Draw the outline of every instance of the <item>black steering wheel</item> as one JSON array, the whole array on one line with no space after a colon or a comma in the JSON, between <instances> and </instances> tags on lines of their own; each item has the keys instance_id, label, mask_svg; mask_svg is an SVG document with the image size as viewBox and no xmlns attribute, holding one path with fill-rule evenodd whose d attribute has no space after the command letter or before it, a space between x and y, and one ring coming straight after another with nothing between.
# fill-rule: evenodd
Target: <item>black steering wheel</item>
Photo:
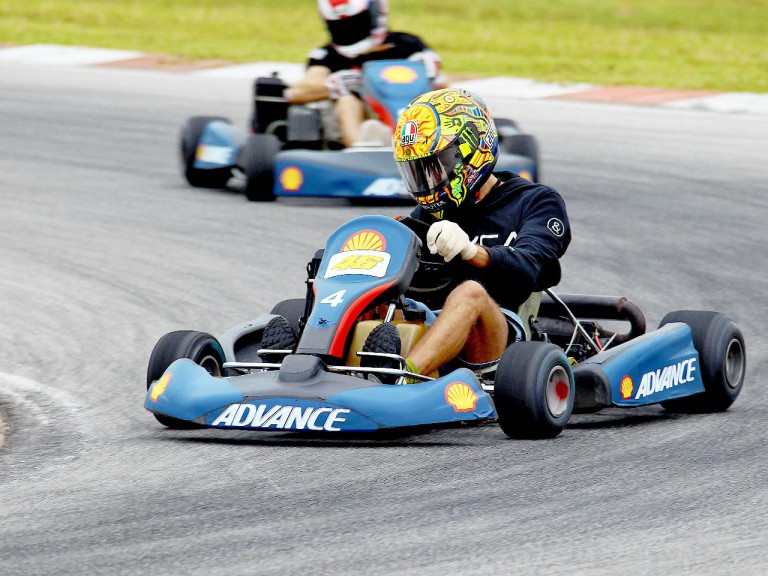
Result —
<instances>
[{"instance_id":1,"label":"black steering wheel","mask_svg":"<svg viewBox=\"0 0 768 576\"><path fill-rule=\"evenodd\" d=\"M455 259L450 262L446 262L438 255L431 254L427 248L427 233L431 224L409 217L404 217L399 221L412 230L421 241L422 248L419 266L405 294L406 296L422 302L433 309L441 308L447 296L454 287L460 283L462 276L459 270L461 263Z\"/></svg>"}]
</instances>

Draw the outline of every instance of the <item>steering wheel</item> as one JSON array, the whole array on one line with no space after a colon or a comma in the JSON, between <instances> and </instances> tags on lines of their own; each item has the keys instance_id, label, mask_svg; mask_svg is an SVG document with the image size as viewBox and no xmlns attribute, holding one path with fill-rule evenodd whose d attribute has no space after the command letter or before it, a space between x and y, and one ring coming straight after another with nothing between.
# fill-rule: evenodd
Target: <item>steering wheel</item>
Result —
<instances>
[{"instance_id":1,"label":"steering wheel","mask_svg":"<svg viewBox=\"0 0 768 576\"><path fill-rule=\"evenodd\" d=\"M438 255L432 255L426 247L427 241L427 233L431 224L409 217L404 217L399 221L413 231L422 243L422 249L419 266L413 278L405 295L421 302L434 309L442 308L445 299L450 292L463 279L459 269L461 262L455 259L450 262L446 262Z\"/></svg>"}]
</instances>

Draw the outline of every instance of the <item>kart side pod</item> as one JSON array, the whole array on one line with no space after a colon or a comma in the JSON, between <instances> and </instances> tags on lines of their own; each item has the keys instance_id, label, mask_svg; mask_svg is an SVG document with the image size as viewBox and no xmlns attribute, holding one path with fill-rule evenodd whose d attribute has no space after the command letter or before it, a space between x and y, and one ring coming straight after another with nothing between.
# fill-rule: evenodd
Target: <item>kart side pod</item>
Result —
<instances>
[{"instance_id":1,"label":"kart side pod","mask_svg":"<svg viewBox=\"0 0 768 576\"><path fill-rule=\"evenodd\" d=\"M653 404L704 392L698 352L694 349L690 326L680 323L673 323L593 356L573 368L576 385L575 409L582 412L597 410L609 406L637 406Z\"/></svg>"}]
</instances>

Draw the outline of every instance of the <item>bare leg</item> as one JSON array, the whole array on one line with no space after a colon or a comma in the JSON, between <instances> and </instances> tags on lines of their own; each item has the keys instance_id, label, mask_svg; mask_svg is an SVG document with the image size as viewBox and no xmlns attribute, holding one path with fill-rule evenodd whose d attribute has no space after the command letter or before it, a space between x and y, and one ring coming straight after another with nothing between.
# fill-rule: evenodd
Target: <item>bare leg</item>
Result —
<instances>
[{"instance_id":1,"label":"bare leg","mask_svg":"<svg viewBox=\"0 0 768 576\"><path fill-rule=\"evenodd\" d=\"M335 114L341 133L342 144L346 147L352 146L357 140L359 130L364 118L364 109L363 102L357 97L353 95L345 95L338 99L335 105Z\"/></svg>"},{"instance_id":2,"label":"bare leg","mask_svg":"<svg viewBox=\"0 0 768 576\"><path fill-rule=\"evenodd\" d=\"M508 337L508 326L505 318L499 307L480 284L474 281L468 281L461 284L450 293L438 318L410 353L409 358L422 374L429 374L460 354L466 361L478 363L493 361L499 358L505 350Z\"/></svg>"}]
</instances>

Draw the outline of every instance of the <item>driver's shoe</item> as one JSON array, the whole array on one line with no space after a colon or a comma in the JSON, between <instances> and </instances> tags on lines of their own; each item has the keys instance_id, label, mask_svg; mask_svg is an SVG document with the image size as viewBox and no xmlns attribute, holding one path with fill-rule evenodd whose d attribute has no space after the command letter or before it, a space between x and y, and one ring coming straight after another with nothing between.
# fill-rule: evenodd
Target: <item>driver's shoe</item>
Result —
<instances>
[{"instance_id":1,"label":"driver's shoe","mask_svg":"<svg viewBox=\"0 0 768 576\"><path fill-rule=\"evenodd\" d=\"M293 351L297 344L297 337L286 318L282 316L276 316L269 321L264 330L262 337L261 349L288 350ZM260 355L264 362L280 362L284 355L280 354L268 354L264 353Z\"/></svg>"},{"instance_id":2,"label":"driver's shoe","mask_svg":"<svg viewBox=\"0 0 768 576\"><path fill-rule=\"evenodd\" d=\"M401 351L401 342L398 330L394 324L386 322L375 327L370 333L363 344L362 352L368 352L392 354L399 356ZM360 367L400 369L401 365L399 361L391 358L371 356L360 356ZM399 377L395 375L379 374L374 375L383 383L394 384Z\"/></svg>"}]
</instances>

